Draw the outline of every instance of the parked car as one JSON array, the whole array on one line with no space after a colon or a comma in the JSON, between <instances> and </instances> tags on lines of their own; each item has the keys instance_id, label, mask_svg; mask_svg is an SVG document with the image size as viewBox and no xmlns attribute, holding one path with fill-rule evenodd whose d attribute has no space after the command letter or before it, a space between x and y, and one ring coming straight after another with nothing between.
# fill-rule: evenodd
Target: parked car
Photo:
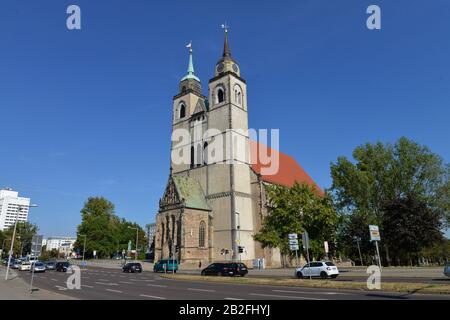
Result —
<instances>
[{"instance_id":1,"label":"parked car","mask_svg":"<svg viewBox=\"0 0 450 320\"><path fill-rule=\"evenodd\" d=\"M338 268L331 262L311 262L304 266L296 269L296 275L299 279L310 277L319 277L325 279L329 277L336 278L339 274Z\"/></svg>"},{"instance_id":2,"label":"parked car","mask_svg":"<svg viewBox=\"0 0 450 320\"><path fill-rule=\"evenodd\" d=\"M57 262L55 266L55 270L58 272L65 272L69 269L70 265L70 263L66 261L62 262Z\"/></svg>"},{"instance_id":3,"label":"parked car","mask_svg":"<svg viewBox=\"0 0 450 320\"><path fill-rule=\"evenodd\" d=\"M26 261L23 261L20 265L18 269L21 271L27 271L31 270L31 263Z\"/></svg>"},{"instance_id":4,"label":"parked car","mask_svg":"<svg viewBox=\"0 0 450 320\"><path fill-rule=\"evenodd\" d=\"M446 262L444 269L444 274L448 277L450 277L450 262Z\"/></svg>"},{"instance_id":5,"label":"parked car","mask_svg":"<svg viewBox=\"0 0 450 320\"><path fill-rule=\"evenodd\" d=\"M33 263L31 267L30 272L34 272L33 271L36 273L41 272L45 272L46 268L45 264L39 261L37 261Z\"/></svg>"},{"instance_id":6,"label":"parked car","mask_svg":"<svg viewBox=\"0 0 450 320\"><path fill-rule=\"evenodd\" d=\"M142 265L139 263L128 263L124 265L122 269L124 273L125 272L129 272L134 273L136 272L141 273L142 271Z\"/></svg>"},{"instance_id":7,"label":"parked car","mask_svg":"<svg viewBox=\"0 0 450 320\"><path fill-rule=\"evenodd\" d=\"M56 262L51 261L47 261L45 264L46 269L49 270L55 270L56 266Z\"/></svg>"},{"instance_id":8,"label":"parked car","mask_svg":"<svg viewBox=\"0 0 450 320\"><path fill-rule=\"evenodd\" d=\"M201 271L201 275L205 276L208 275L229 276L233 276L238 275L243 277L244 276L248 273L248 269L245 264L241 263L213 263Z\"/></svg>"},{"instance_id":9,"label":"parked car","mask_svg":"<svg viewBox=\"0 0 450 320\"><path fill-rule=\"evenodd\" d=\"M21 261L19 260L12 259L10 263L10 267L13 269L19 269L21 264Z\"/></svg>"},{"instance_id":10,"label":"parked car","mask_svg":"<svg viewBox=\"0 0 450 320\"><path fill-rule=\"evenodd\" d=\"M177 260L167 259L162 259L164 260L160 260L156 263L154 265L153 271L156 272L171 272L176 273L178 270L178 262Z\"/></svg>"}]
</instances>

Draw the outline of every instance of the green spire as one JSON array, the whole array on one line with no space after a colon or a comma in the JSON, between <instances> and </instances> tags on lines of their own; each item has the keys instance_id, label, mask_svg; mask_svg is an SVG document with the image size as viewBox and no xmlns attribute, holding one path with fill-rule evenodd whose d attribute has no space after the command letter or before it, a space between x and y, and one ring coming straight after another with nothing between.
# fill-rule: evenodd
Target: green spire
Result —
<instances>
[{"instance_id":1,"label":"green spire","mask_svg":"<svg viewBox=\"0 0 450 320\"><path fill-rule=\"evenodd\" d=\"M187 75L180 80L182 81L188 79L193 79L199 81L197 82L201 82L199 78L195 76L194 71L193 60L193 56L192 51L193 53L192 46L192 42L191 42L185 47L189 48L189 62L188 66Z\"/></svg>"}]
</instances>

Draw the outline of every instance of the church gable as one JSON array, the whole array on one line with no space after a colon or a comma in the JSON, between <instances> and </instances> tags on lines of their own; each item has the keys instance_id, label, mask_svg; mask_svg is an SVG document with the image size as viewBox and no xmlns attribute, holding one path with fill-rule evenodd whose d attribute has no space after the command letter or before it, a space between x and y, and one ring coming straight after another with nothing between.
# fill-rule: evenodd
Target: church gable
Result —
<instances>
[{"instance_id":1,"label":"church gable","mask_svg":"<svg viewBox=\"0 0 450 320\"><path fill-rule=\"evenodd\" d=\"M197 103L193 113L194 115L196 114L205 112L207 110L205 105L203 101L204 100L199 99Z\"/></svg>"},{"instance_id":2,"label":"church gable","mask_svg":"<svg viewBox=\"0 0 450 320\"><path fill-rule=\"evenodd\" d=\"M173 177L170 177L163 196L160 200L160 208L165 208L182 205L182 200L176 188L176 186L172 178Z\"/></svg>"},{"instance_id":3,"label":"church gable","mask_svg":"<svg viewBox=\"0 0 450 320\"><path fill-rule=\"evenodd\" d=\"M204 193L199 183L194 179L189 177L181 176L173 176L173 180L176 186L176 190L182 199L185 207L188 208L212 211L207 201Z\"/></svg>"}]
</instances>

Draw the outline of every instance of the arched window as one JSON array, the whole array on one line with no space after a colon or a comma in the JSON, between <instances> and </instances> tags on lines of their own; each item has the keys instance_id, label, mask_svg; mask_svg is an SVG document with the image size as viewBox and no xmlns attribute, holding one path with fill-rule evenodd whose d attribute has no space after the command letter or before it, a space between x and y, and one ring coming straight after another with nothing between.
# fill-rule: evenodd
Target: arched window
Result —
<instances>
[{"instance_id":1,"label":"arched window","mask_svg":"<svg viewBox=\"0 0 450 320\"><path fill-rule=\"evenodd\" d=\"M194 146L191 146L191 160L190 167L191 169L194 168L195 162L194 164L195 159L195 155Z\"/></svg>"},{"instance_id":2,"label":"arched window","mask_svg":"<svg viewBox=\"0 0 450 320\"><path fill-rule=\"evenodd\" d=\"M203 164L208 164L208 149L207 151L208 144L206 141L203 146Z\"/></svg>"},{"instance_id":3,"label":"arched window","mask_svg":"<svg viewBox=\"0 0 450 320\"><path fill-rule=\"evenodd\" d=\"M206 230L205 222L203 221L200 222L199 231L199 247L204 248L205 246L205 228Z\"/></svg>"},{"instance_id":4,"label":"arched window","mask_svg":"<svg viewBox=\"0 0 450 320\"><path fill-rule=\"evenodd\" d=\"M224 92L222 88L219 88L217 92L217 102L220 103L224 101Z\"/></svg>"},{"instance_id":5,"label":"arched window","mask_svg":"<svg viewBox=\"0 0 450 320\"><path fill-rule=\"evenodd\" d=\"M234 102L238 105L242 105L242 93L241 89L239 85L236 85L234 88Z\"/></svg>"},{"instance_id":6,"label":"arched window","mask_svg":"<svg viewBox=\"0 0 450 320\"><path fill-rule=\"evenodd\" d=\"M185 117L186 115L186 108L184 104L183 103L180 105L179 118L181 119Z\"/></svg>"}]
</instances>

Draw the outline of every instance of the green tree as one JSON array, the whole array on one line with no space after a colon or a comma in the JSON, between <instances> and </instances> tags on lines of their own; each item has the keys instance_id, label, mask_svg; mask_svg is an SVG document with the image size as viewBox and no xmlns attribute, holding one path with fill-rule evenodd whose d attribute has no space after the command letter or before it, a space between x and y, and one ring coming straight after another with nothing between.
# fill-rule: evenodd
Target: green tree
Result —
<instances>
[{"instance_id":1,"label":"green tree","mask_svg":"<svg viewBox=\"0 0 450 320\"><path fill-rule=\"evenodd\" d=\"M100 197L91 197L86 202L81 211L82 221L77 230L78 234L74 249L82 255L85 237L86 234L86 247L85 258L92 258L94 249L97 254L97 258L109 258L127 249L129 240L131 241L133 250L135 246L136 230L130 228L138 228L138 236L139 240L138 244L139 252L145 252L145 247L147 243L144 230L138 225L120 218L114 214L114 206L111 202L104 198Z\"/></svg>"},{"instance_id":2,"label":"green tree","mask_svg":"<svg viewBox=\"0 0 450 320\"><path fill-rule=\"evenodd\" d=\"M424 201L418 198L414 194L410 194L403 198L392 200L385 205L383 209L383 219L382 223L383 227L385 240L392 256L397 257L394 263L403 264L413 261L418 264L423 250L431 247L442 240L442 235L441 231L442 225L442 219L440 219L440 215L435 213Z\"/></svg>"},{"instance_id":3,"label":"green tree","mask_svg":"<svg viewBox=\"0 0 450 320\"><path fill-rule=\"evenodd\" d=\"M278 185L270 185L266 186L268 200L268 215L264 218L262 230L253 237L265 247L278 247L283 255L289 255L293 253L289 251L288 236L289 233L294 233L301 234L306 230L309 234L311 245L311 254L316 258L321 258L324 254L323 241L334 242L336 228L338 221L338 217L334 209L331 198L327 193L323 196L318 194L314 188L305 184L296 183L290 188Z\"/></svg>"},{"instance_id":4,"label":"green tree","mask_svg":"<svg viewBox=\"0 0 450 320\"><path fill-rule=\"evenodd\" d=\"M32 237L37 234L38 228L36 225L28 222L24 222L20 221L21 222L17 222L16 232L15 236L13 252L14 255L19 256L25 255L31 253ZM4 236L6 240L5 243L6 251L10 251L9 250L11 243L12 236L14 232L14 224L4 231Z\"/></svg>"},{"instance_id":5,"label":"green tree","mask_svg":"<svg viewBox=\"0 0 450 320\"><path fill-rule=\"evenodd\" d=\"M402 137L394 145L378 143L374 144L368 143L355 149L353 153L354 163L344 157L339 157L336 163L331 163L331 174L333 181L331 189L338 212L343 216L344 225L340 228L341 252L354 252L353 238L359 236L365 241L368 236L368 224L374 224L379 225L382 236L382 249L388 261L390 260L390 249L395 250L396 243L386 238L383 224L385 212L388 204L401 199L405 199L407 195L412 195L420 201L426 204L441 221L448 225L450 218L449 204L450 192L449 182L450 168L439 156L433 153L426 147ZM364 241L364 247L369 248L373 246Z\"/></svg>"}]
</instances>

